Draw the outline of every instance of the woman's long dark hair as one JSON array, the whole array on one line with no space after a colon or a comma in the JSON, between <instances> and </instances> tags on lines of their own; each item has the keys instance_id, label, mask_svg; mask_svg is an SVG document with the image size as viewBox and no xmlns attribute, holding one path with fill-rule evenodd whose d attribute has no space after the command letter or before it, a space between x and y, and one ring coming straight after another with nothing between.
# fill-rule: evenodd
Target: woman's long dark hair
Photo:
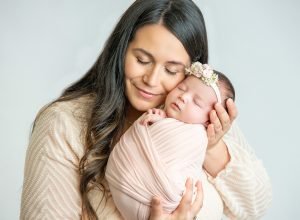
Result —
<instances>
[{"instance_id":1,"label":"woman's long dark hair","mask_svg":"<svg viewBox=\"0 0 300 220\"><path fill-rule=\"evenodd\" d=\"M80 165L80 191L82 198L84 211L89 219L97 219L96 213L92 206L88 197L88 192L94 187L99 187L105 193L105 188L101 183L105 176L105 170L112 143L118 139L124 127L127 104L127 100L125 96L124 79L124 62L126 50L130 42L134 37L137 30L141 27L148 24L162 24L180 40L190 57L192 61L199 61L206 64L208 60L208 52L207 37L204 19L200 10L191 0L137 0L131 5L123 15L108 39L101 54L90 70L79 80L66 89L61 96L54 102L66 101L90 94L95 98L88 116L87 127L85 138L85 154L81 160Z\"/></svg>"}]
</instances>

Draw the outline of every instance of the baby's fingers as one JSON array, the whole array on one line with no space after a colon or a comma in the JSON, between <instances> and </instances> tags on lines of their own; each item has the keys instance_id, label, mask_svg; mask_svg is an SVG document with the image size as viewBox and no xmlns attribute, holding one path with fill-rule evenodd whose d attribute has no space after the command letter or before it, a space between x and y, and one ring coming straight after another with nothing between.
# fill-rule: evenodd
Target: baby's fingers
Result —
<instances>
[{"instance_id":1,"label":"baby's fingers","mask_svg":"<svg viewBox=\"0 0 300 220\"><path fill-rule=\"evenodd\" d=\"M156 109L148 109L147 112L149 114L153 114L155 110Z\"/></svg>"}]
</instances>

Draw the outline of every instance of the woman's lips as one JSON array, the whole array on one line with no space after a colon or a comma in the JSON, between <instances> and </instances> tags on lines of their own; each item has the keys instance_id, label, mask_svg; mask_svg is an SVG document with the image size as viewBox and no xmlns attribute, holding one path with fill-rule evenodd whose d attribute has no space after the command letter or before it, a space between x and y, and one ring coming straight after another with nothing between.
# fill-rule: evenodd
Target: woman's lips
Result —
<instances>
[{"instance_id":1,"label":"woman's lips","mask_svg":"<svg viewBox=\"0 0 300 220\"><path fill-rule=\"evenodd\" d=\"M155 94L144 90L137 87L136 87L138 91L138 92L142 97L146 99L150 99L154 97L159 95L160 94Z\"/></svg>"}]
</instances>

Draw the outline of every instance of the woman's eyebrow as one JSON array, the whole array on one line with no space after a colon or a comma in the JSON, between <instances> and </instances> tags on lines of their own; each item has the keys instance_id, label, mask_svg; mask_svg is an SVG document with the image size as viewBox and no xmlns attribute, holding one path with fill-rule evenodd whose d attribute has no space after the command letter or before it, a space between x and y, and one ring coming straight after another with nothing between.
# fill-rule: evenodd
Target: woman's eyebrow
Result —
<instances>
[{"instance_id":1,"label":"woman's eyebrow","mask_svg":"<svg viewBox=\"0 0 300 220\"><path fill-rule=\"evenodd\" d=\"M181 62L177 61L169 61L166 63L173 65L179 65L185 68L187 67Z\"/></svg>"},{"instance_id":2,"label":"woman's eyebrow","mask_svg":"<svg viewBox=\"0 0 300 220\"><path fill-rule=\"evenodd\" d=\"M146 55L152 59L154 59L153 55L145 50L141 48L136 48L132 50L135 52L140 52Z\"/></svg>"},{"instance_id":3,"label":"woman's eyebrow","mask_svg":"<svg viewBox=\"0 0 300 220\"><path fill-rule=\"evenodd\" d=\"M134 48L133 51L135 52L139 52L143 53L149 57L153 60L155 60L152 54L145 50L141 48ZM184 68L186 67L182 62L178 61L169 61L166 63L174 65L179 65L184 67Z\"/></svg>"}]
</instances>

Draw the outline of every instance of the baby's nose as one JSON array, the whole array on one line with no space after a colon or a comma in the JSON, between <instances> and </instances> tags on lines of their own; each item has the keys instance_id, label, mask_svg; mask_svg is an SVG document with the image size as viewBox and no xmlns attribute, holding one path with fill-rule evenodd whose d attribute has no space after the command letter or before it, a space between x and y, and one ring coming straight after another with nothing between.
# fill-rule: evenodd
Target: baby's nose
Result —
<instances>
[{"instance_id":1,"label":"baby's nose","mask_svg":"<svg viewBox=\"0 0 300 220\"><path fill-rule=\"evenodd\" d=\"M186 103L188 99L186 94L184 92L180 97L179 95L179 100L184 103Z\"/></svg>"}]
</instances>

